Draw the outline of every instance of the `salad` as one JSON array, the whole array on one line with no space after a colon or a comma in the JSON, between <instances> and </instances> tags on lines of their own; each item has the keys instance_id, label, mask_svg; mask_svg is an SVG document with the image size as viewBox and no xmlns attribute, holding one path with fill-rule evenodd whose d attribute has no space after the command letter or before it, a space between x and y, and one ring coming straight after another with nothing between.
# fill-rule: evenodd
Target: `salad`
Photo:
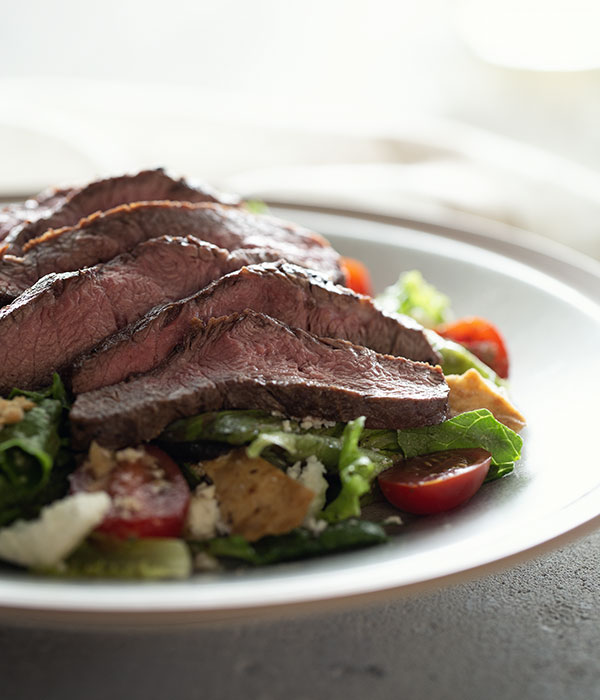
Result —
<instances>
[{"instance_id":1,"label":"salad","mask_svg":"<svg viewBox=\"0 0 600 700\"><path fill-rule=\"evenodd\" d=\"M416 271L409 271L375 299L380 309L409 315L426 328L427 338L441 358L441 366L449 387L450 417L438 424L399 430L366 428L364 416L345 422L324 421L317 416L293 419L272 411L236 409L210 411L173 421L151 442L111 450L94 441L82 452L73 444L70 423L72 399L57 373L41 392L15 388L0 400L0 560L44 576L164 579L186 578L196 571L264 566L385 543L405 518L422 517L462 506L485 484L510 474L520 457L525 420L508 398L508 353L500 332L488 321L478 318L451 320L450 302ZM368 271L359 261L343 259L347 285L361 294L372 294ZM374 503L389 503L388 516L376 520L368 517Z\"/></svg>"}]
</instances>

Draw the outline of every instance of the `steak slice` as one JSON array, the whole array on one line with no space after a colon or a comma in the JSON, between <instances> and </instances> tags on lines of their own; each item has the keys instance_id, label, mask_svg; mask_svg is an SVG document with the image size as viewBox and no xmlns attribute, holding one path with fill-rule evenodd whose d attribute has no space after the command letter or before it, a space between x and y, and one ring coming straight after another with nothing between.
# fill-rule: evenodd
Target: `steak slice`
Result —
<instances>
[{"instance_id":1,"label":"steak slice","mask_svg":"<svg viewBox=\"0 0 600 700\"><path fill-rule=\"evenodd\" d=\"M146 200L176 200L194 202L208 201L234 205L239 203L238 196L222 194L205 185L194 184L183 179L176 180L160 169L145 170L133 175L126 175L99 180L82 187L62 191L63 195L45 200L44 206L46 211L32 220L26 220L15 226L5 235L4 240L8 246L7 253L18 255L22 253L24 245L30 240L39 236L49 229L76 225L80 219L98 211L106 210L125 203Z\"/></svg>"},{"instance_id":2,"label":"steak slice","mask_svg":"<svg viewBox=\"0 0 600 700\"><path fill-rule=\"evenodd\" d=\"M42 192L35 197L24 201L8 205L0 209L0 243L4 239L9 232L16 226L28 221L32 222L50 214L52 210L64 203L68 195L72 192L72 188L67 189L51 188Z\"/></svg>"},{"instance_id":3,"label":"steak slice","mask_svg":"<svg viewBox=\"0 0 600 700\"><path fill-rule=\"evenodd\" d=\"M173 238L167 236L140 244L130 253L126 253L105 264L78 271L45 276L8 306L0 310L0 395L13 387L34 388L49 382L53 371L61 371L83 352L89 350L104 338L138 319L156 305L188 296L223 275L246 264L258 261L253 251L238 251L232 253L192 238Z\"/></svg>"},{"instance_id":4,"label":"steak slice","mask_svg":"<svg viewBox=\"0 0 600 700\"><path fill-rule=\"evenodd\" d=\"M151 372L121 383L78 395L70 415L73 441L76 447L86 447L93 439L106 447L119 448L156 438L172 420L211 410L253 408L279 412L291 417L311 416L344 421L365 415L367 427L399 429L439 423L446 417L448 388L440 367L375 353L369 349L340 340L319 338L303 330L294 329L266 315L248 310L202 323L198 321L192 331L163 364Z\"/></svg>"},{"instance_id":5,"label":"steak slice","mask_svg":"<svg viewBox=\"0 0 600 700\"><path fill-rule=\"evenodd\" d=\"M119 382L136 373L145 373L160 364L188 332L192 318L208 319L228 315L248 308L271 316L291 326L306 330L318 336L344 339L370 348L378 352L436 364L440 359L428 342L421 326L409 318L384 313L375 306L372 300L326 280L314 272L282 262L246 267L224 276L193 296L153 310L139 321L108 338L100 345L75 363L71 379L73 392L80 393Z\"/></svg>"},{"instance_id":6,"label":"steak slice","mask_svg":"<svg viewBox=\"0 0 600 700\"><path fill-rule=\"evenodd\" d=\"M343 281L338 254L321 236L301 227L268 216L252 214L246 210L229 208L218 204L163 202L141 202L123 205L105 212L98 212L82 220L75 226L49 231L25 245L23 255L19 257L8 254L0 261L0 302L8 303L43 276L49 273L75 270L109 260L117 255L130 250L142 241L162 235L182 236L191 235L228 250L253 248L266 250L271 258L281 258L305 267L315 269L335 281Z\"/></svg>"}]
</instances>

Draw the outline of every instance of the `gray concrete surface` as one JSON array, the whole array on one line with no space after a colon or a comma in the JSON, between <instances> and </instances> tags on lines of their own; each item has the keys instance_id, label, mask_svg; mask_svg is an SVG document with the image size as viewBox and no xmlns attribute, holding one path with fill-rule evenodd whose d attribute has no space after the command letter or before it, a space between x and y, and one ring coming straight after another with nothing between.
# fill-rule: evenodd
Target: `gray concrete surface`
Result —
<instances>
[{"instance_id":1,"label":"gray concrete surface","mask_svg":"<svg viewBox=\"0 0 600 700\"><path fill-rule=\"evenodd\" d=\"M81 630L47 630L0 626L0 697L4 700L32 700L179 699L336 700L376 700L394 698L459 700L538 700L592 700L600 697L600 531L557 552L498 575L432 593L361 610L316 617L155 632L146 631L120 632Z\"/></svg>"}]
</instances>

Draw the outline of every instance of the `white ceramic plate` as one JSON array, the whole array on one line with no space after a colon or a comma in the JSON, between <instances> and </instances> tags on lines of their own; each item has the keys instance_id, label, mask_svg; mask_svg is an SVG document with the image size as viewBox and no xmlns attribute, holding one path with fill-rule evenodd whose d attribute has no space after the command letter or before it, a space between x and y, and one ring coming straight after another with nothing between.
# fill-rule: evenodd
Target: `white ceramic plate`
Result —
<instances>
[{"instance_id":1,"label":"white ceramic plate","mask_svg":"<svg viewBox=\"0 0 600 700\"><path fill-rule=\"evenodd\" d=\"M496 322L506 336L511 353L513 397L528 419L523 459L513 475L484 487L468 505L445 515L418 520L387 545L336 556L233 574L206 574L185 582L143 583L57 581L31 577L7 568L0 569L0 611L3 615L68 622L151 623L193 622L287 612L356 601L364 603L378 596L419 591L504 567L600 524L600 473L595 440L598 430L600 319L600 265L579 255L506 229L499 238L426 226L404 226L395 221L306 210L280 210L287 217L327 234L341 252L363 259L370 267L378 290L394 280L402 269L419 268L430 281L451 296L456 314L480 314Z\"/></svg>"}]
</instances>

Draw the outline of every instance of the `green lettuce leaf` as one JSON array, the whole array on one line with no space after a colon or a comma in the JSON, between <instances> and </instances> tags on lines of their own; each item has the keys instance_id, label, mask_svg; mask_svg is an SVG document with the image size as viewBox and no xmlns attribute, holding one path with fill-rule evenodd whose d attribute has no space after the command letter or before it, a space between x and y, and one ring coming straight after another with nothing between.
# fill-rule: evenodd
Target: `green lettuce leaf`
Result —
<instances>
[{"instance_id":1,"label":"green lettuce leaf","mask_svg":"<svg viewBox=\"0 0 600 700\"><path fill-rule=\"evenodd\" d=\"M496 464L491 464L491 465L485 480L486 483L492 481L499 479L505 476L510 473L514 470L514 462L506 462L508 463Z\"/></svg>"},{"instance_id":2,"label":"green lettuce leaf","mask_svg":"<svg viewBox=\"0 0 600 700\"><path fill-rule=\"evenodd\" d=\"M263 456L269 448L276 447L284 451L287 455L287 463L291 464L306 459L312 455L321 461L329 472L338 473L341 455L345 442L350 438L339 437L313 431L298 433L282 431L262 432L247 447L248 456L252 457ZM378 472L391 466L394 458L383 452L379 452L374 449L360 448L360 453L375 463Z\"/></svg>"},{"instance_id":3,"label":"green lettuce leaf","mask_svg":"<svg viewBox=\"0 0 600 700\"><path fill-rule=\"evenodd\" d=\"M160 437L160 442L193 442L206 440L225 443L238 446L248 443L257 438L260 433L271 431L283 431L284 419L259 410L231 410L205 413L176 421L167 427ZM297 421L288 421L291 430L300 430Z\"/></svg>"},{"instance_id":4,"label":"green lettuce leaf","mask_svg":"<svg viewBox=\"0 0 600 700\"><path fill-rule=\"evenodd\" d=\"M410 316L426 327L432 327L446 321L450 307L450 302L448 298L425 280L420 272L415 269L402 274L396 283L386 288L376 299L376 303L382 310L404 314Z\"/></svg>"},{"instance_id":5,"label":"green lettuce leaf","mask_svg":"<svg viewBox=\"0 0 600 700\"><path fill-rule=\"evenodd\" d=\"M479 409L464 413L437 425L397 431L398 444L405 458L446 450L478 447L486 450L492 454L492 464L495 469L490 470L492 478L497 478L511 471L515 462L520 458L523 441L519 435L495 419L488 409Z\"/></svg>"},{"instance_id":6,"label":"green lettuce leaf","mask_svg":"<svg viewBox=\"0 0 600 700\"><path fill-rule=\"evenodd\" d=\"M199 546L214 557L243 561L258 566L302 559L386 542L388 538L382 527L372 522L350 519L329 525L321 533L315 534L303 528L296 529L284 535L266 537L252 544L239 535L216 538Z\"/></svg>"},{"instance_id":7,"label":"green lettuce leaf","mask_svg":"<svg viewBox=\"0 0 600 700\"><path fill-rule=\"evenodd\" d=\"M45 389L37 391L28 391L15 388L11 392L8 398L11 399L17 396L24 396L37 403L45 399L52 399L59 402L64 409L70 409L71 403L67 391L59 375L54 372L52 383Z\"/></svg>"},{"instance_id":8,"label":"green lettuce leaf","mask_svg":"<svg viewBox=\"0 0 600 700\"><path fill-rule=\"evenodd\" d=\"M261 433L247 448L248 456L253 457L261 455L266 456L273 461L270 451L274 446L286 452L288 464L304 460L313 455L323 463L330 475L339 477L341 487L337 496L323 511L322 516L332 522L360 515L360 498L370 490L370 486L376 475L393 465L394 459L392 455L374 450L362 448L358 444L364 423L363 417L347 424L341 437L308 433L300 434L285 432Z\"/></svg>"},{"instance_id":9,"label":"green lettuce leaf","mask_svg":"<svg viewBox=\"0 0 600 700\"><path fill-rule=\"evenodd\" d=\"M364 426L365 418L361 417L348 423L344 431L338 466L341 489L337 497L326 508L323 514L326 519L332 522L360 516L360 497L369 492L371 483L378 472L375 464L364 451L358 445L361 433Z\"/></svg>"},{"instance_id":10,"label":"green lettuce leaf","mask_svg":"<svg viewBox=\"0 0 600 700\"><path fill-rule=\"evenodd\" d=\"M42 392L26 392L14 389L9 396L24 395L37 404L25 414L23 420L11 425L4 426L0 431L0 525L7 525L18 517L34 517L41 506L62 495L66 487L66 475L71 467L71 459L65 445L64 431L65 409L68 397L57 375L52 386Z\"/></svg>"},{"instance_id":11,"label":"green lettuce leaf","mask_svg":"<svg viewBox=\"0 0 600 700\"><path fill-rule=\"evenodd\" d=\"M432 328L448 320L450 313L450 303L448 298L425 280L419 271L413 270L401 275L397 282L384 290L376 299L376 304L384 310L409 315L423 325L430 344L442 357L442 370L444 374L462 374L472 367L484 377L501 386L507 384L496 373L472 353L461 345L446 339L434 332Z\"/></svg>"},{"instance_id":12,"label":"green lettuce leaf","mask_svg":"<svg viewBox=\"0 0 600 700\"><path fill-rule=\"evenodd\" d=\"M297 433L282 431L260 432L247 448L247 453L249 457L265 456L264 452L274 447L279 448L287 454L289 464L304 460L311 456L315 456L329 471L336 470L338 465L339 457L342 447L342 439L329 436L311 433Z\"/></svg>"},{"instance_id":13,"label":"green lettuce leaf","mask_svg":"<svg viewBox=\"0 0 600 700\"><path fill-rule=\"evenodd\" d=\"M397 431L393 429L364 429L361 434L359 442L360 447L379 451L390 452L398 452Z\"/></svg>"},{"instance_id":14,"label":"green lettuce leaf","mask_svg":"<svg viewBox=\"0 0 600 700\"><path fill-rule=\"evenodd\" d=\"M170 538L156 538L121 540L104 536L95 535L87 540L60 565L40 570L40 573L65 578L99 578L160 580L165 579L186 579L192 574L192 563L190 550L182 539Z\"/></svg>"}]
</instances>

